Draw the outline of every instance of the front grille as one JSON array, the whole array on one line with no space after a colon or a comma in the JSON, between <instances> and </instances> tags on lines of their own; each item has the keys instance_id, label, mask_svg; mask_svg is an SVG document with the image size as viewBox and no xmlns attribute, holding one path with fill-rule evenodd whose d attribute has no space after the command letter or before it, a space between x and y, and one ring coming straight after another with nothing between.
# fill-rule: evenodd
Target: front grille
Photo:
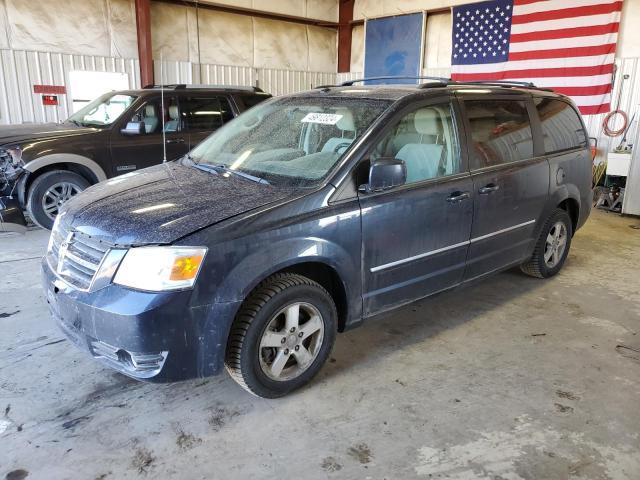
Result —
<instances>
[{"instance_id":1,"label":"front grille","mask_svg":"<svg viewBox=\"0 0 640 480\"><path fill-rule=\"evenodd\" d=\"M48 256L49 263L60 277L73 286L81 290L88 290L102 260L109 249L107 245L84 234L66 229L58 222L51 234L50 245Z\"/></svg>"}]
</instances>

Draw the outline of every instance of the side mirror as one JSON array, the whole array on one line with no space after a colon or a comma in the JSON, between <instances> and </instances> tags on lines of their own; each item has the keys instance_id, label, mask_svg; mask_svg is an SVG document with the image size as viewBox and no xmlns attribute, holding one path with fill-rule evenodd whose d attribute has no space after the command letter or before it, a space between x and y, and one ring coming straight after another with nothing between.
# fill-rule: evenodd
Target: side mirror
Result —
<instances>
[{"instance_id":1,"label":"side mirror","mask_svg":"<svg viewBox=\"0 0 640 480\"><path fill-rule=\"evenodd\" d=\"M377 192L389 189L406 183L407 171L405 161L391 157L381 157L372 163L369 170L369 184L360 186L359 190L366 193Z\"/></svg>"},{"instance_id":2,"label":"side mirror","mask_svg":"<svg viewBox=\"0 0 640 480\"><path fill-rule=\"evenodd\" d=\"M126 135L138 135L146 133L144 122L128 122L125 128L121 130L121 134Z\"/></svg>"}]
</instances>

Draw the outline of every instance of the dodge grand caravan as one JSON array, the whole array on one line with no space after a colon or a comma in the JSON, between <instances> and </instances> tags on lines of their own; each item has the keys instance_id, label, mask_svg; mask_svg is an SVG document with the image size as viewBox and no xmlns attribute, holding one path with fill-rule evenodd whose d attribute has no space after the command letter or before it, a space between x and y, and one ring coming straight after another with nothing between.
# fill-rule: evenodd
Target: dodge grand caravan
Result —
<instances>
[{"instance_id":1,"label":"dodge grand caravan","mask_svg":"<svg viewBox=\"0 0 640 480\"><path fill-rule=\"evenodd\" d=\"M71 200L56 219L43 265L43 281L52 314L71 341L104 363L129 376L150 381L169 381L217 374L224 367L243 388L260 397L279 397L307 383L326 362L337 333L360 324L364 319L517 265L526 273L543 279L557 274L566 259L574 232L584 224L590 212L591 162L584 125L573 103L566 97L528 85L475 83L470 85L434 79L418 86L334 86L266 101L225 125L183 158L97 184Z\"/></svg>"}]
</instances>

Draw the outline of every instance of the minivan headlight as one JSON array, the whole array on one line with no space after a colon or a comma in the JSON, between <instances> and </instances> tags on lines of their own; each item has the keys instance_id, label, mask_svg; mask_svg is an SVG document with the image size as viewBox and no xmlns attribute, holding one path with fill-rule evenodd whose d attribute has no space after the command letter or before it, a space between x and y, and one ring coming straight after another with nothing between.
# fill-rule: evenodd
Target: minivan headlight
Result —
<instances>
[{"instance_id":1,"label":"minivan headlight","mask_svg":"<svg viewBox=\"0 0 640 480\"><path fill-rule=\"evenodd\" d=\"M114 283L131 288L148 291L161 291L193 288L207 251L207 247L154 246L149 247L139 247L129 249L121 263L114 278Z\"/></svg>"}]
</instances>

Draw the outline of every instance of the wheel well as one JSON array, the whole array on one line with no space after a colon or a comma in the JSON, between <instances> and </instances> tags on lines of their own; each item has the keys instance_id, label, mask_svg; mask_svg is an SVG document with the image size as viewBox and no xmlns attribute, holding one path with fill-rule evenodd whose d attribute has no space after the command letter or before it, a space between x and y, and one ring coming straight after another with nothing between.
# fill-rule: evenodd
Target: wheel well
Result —
<instances>
[{"instance_id":1,"label":"wheel well","mask_svg":"<svg viewBox=\"0 0 640 480\"><path fill-rule=\"evenodd\" d=\"M327 290L335 302L338 314L338 332L344 331L348 313L347 296L341 279L337 272L332 267L320 262L305 262L288 267L275 273L282 273L287 272L302 275L318 283Z\"/></svg>"},{"instance_id":2,"label":"wheel well","mask_svg":"<svg viewBox=\"0 0 640 480\"><path fill-rule=\"evenodd\" d=\"M83 165L71 162L66 162L64 163L58 163L45 166L33 172L29 175L25 184L25 200L27 196L32 183L37 177L47 172L58 170L69 171L76 173L83 177L92 185L99 182L94 173L87 167Z\"/></svg>"},{"instance_id":3,"label":"wheel well","mask_svg":"<svg viewBox=\"0 0 640 480\"><path fill-rule=\"evenodd\" d=\"M575 199L571 198L567 198L558 205L558 207L566 211L571 219L572 223L572 233L575 233L577 225L579 212L579 204Z\"/></svg>"}]
</instances>

